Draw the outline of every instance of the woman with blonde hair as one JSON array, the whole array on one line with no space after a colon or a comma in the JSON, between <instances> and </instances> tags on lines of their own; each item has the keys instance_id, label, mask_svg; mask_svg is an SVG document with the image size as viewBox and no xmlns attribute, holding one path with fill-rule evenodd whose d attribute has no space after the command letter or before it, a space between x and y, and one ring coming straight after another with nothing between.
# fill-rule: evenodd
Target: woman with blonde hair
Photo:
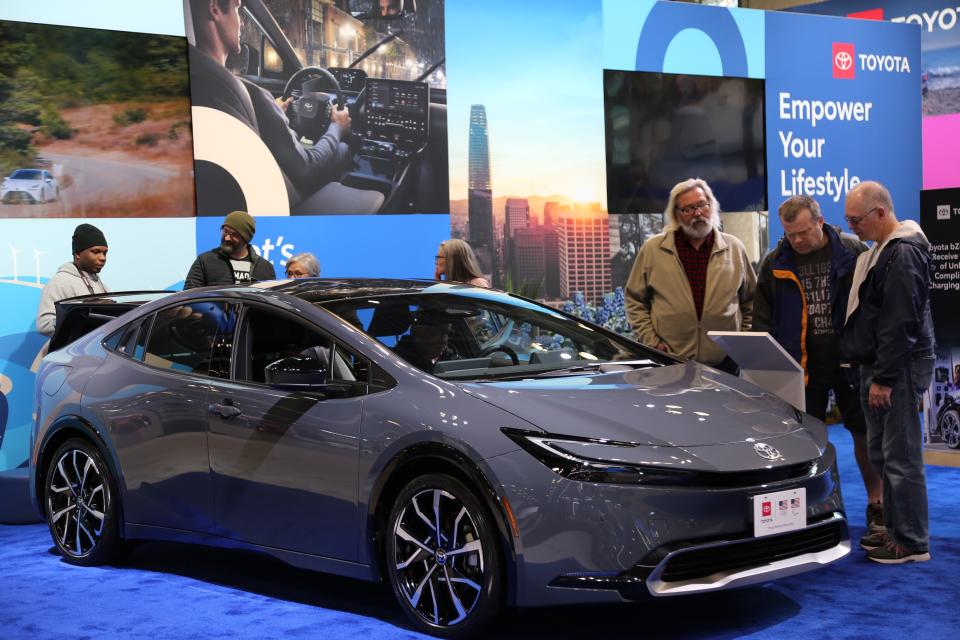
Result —
<instances>
[{"instance_id":1,"label":"woman with blonde hair","mask_svg":"<svg viewBox=\"0 0 960 640\"><path fill-rule=\"evenodd\" d=\"M449 282L464 283L482 287L489 288L490 284L483 276L474 253L468 243L459 239L449 239L441 243L435 258L435 279Z\"/></svg>"}]
</instances>

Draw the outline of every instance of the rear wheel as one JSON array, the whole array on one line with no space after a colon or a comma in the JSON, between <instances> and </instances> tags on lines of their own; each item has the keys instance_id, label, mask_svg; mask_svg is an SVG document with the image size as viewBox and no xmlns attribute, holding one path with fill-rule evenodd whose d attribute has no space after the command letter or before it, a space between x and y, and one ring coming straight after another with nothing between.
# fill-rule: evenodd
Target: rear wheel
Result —
<instances>
[{"instance_id":1,"label":"rear wheel","mask_svg":"<svg viewBox=\"0 0 960 640\"><path fill-rule=\"evenodd\" d=\"M48 468L45 483L45 508L48 525L57 548L66 561L72 564L89 566L107 563L114 557L119 547L119 540L114 488L115 484L106 463L97 449L88 441L77 438L66 441L57 449Z\"/></svg>"},{"instance_id":2,"label":"rear wheel","mask_svg":"<svg viewBox=\"0 0 960 640\"><path fill-rule=\"evenodd\" d=\"M459 638L477 635L500 611L503 578L494 524L480 501L470 489L453 477L436 474L415 479L405 486L398 496L390 513L387 527L386 564L393 591L405 613L418 629L440 637Z\"/></svg>"},{"instance_id":3,"label":"rear wheel","mask_svg":"<svg viewBox=\"0 0 960 640\"><path fill-rule=\"evenodd\" d=\"M955 449L960 448L960 413L955 408L945 411L940 421L940 430L944 441L948 447Z\"/></svg>"}]
</instances>

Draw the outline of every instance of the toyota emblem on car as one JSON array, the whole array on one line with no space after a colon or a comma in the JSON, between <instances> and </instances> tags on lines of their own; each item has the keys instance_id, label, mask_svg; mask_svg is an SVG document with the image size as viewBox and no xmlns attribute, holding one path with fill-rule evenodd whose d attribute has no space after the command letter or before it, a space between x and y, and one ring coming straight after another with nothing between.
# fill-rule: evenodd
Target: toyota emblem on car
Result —
<instances>
[{"instance_id":1,"label":"toyota emblem on car","mask_svg":"<svg viewBox=\"0 0 960 640\"><path fill-rule=\"evenodd\" d=\"M782 454L775 448L765 443L761 442L754 444L753 448L759 457L771 460L776 460L782 458Z\"/></svg>"}]
</instances>

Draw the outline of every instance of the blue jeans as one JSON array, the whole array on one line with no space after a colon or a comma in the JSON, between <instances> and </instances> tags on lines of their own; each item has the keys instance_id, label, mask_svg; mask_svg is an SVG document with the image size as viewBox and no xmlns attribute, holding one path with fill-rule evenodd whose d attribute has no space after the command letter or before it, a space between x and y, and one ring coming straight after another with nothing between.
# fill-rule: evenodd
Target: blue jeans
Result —
<instances>
[{"instance_id":1,"label":"blue jeans","mask_svg":"<svg viewBox=\"0 0 960 640\"><path fill-rule=\"evenodd\" d=\"M871 410L868 403L869 389L873 381L872 366L861 365L861 403L866 420L868 449L871 462L883 478L883 512L888 535L897 543L917 552L927 552L929 546L928 509L922 446L922 429L919 416L918 403L922 393L930 386L935 357L931 355L911 356L893 386L890 409L878 412Z\"/></svg>"}]
</instances>

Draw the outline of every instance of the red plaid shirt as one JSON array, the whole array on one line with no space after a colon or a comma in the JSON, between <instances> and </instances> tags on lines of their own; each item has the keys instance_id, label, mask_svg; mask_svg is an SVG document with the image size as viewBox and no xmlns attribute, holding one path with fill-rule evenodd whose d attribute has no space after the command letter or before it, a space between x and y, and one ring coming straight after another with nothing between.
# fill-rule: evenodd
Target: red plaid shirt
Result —
<instances>
[{"instance_id":1,"label":"red plaid shirt","mask_svg":"<svg viewBox=\"0 0 960 640\"><path fill-rule=\"evenodd\" d=\"M703 303L705 294L707 274L707 267L714 242L714 235L711 231L698 250L694 248L681 228L677 228L675 235L675 244L678 256L684 268L692 293L698 319L702 316Z\"/></svg>"}]
</instances>

